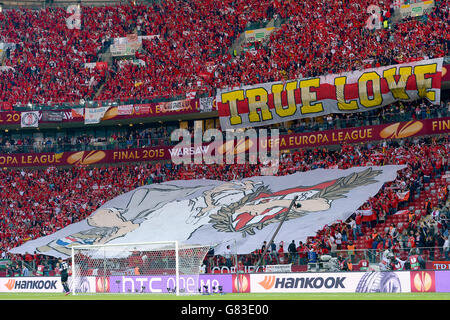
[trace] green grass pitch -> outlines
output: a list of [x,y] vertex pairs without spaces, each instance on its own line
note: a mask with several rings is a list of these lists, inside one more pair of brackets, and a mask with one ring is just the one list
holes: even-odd
[[71,294],[66,296],[62,293],[0,293],[0,300],[200,300],[260,300],[354,300],[450,300],[450,293],[283,293],[260,293],[233,293],[223,294],[178,296],[171,294],[89,294],[75,295]]

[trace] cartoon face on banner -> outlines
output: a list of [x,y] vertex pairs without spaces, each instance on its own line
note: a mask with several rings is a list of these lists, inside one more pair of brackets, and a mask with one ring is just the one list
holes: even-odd
[[[373,184],[383,171],[365,167],[364,170],[309,186],[302,185],[273,191],[270,184],[255,179],[227,182],[207,181],[197,185],[191,181],[189,185],[180,185],[168,183],[142,187],[130,192],[126,202],[122,198],[113,205],[106,204],[86,219],[88,228],[53,240],[37,248],[39,252],[44,253],[54,250],[64,255],[71,255],[71,246],[82,244],[127,243],[176,240],[187,241],[204,225],[211,225],[214,231],[202,240],[206,243],[211,243],[220,239],[226,234],[238,234],[241,238],[255,235],[256,232],[281,221],[286,214],[286,220],[293,221],[307,215],[330,210],[335,200],[347,197],[357,187]],[[288,209],[295,196],[297,199],[288,213]]]

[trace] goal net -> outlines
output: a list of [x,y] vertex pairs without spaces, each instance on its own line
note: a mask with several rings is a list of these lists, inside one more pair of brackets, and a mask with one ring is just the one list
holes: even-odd
[[88,290],[92,292],[117,293],[170,293],[178,295],[183,294],[197,294],[201,292],[199,286],[199,275],[201,266],[210,247],[209,245],[191,245],[181,244],[176,241],[170,242],[160,242],[125,244],[84,245],[72,247],[72,289],[74,294],[84,293],[83,282],[90,281],[95,281],[95,290]]

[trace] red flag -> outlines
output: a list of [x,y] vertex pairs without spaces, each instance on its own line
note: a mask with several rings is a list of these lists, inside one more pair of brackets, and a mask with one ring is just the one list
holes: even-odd
[[410,192],[408,191],[406,192],[399,192],[397,193],[397,197],[399,200],[400,201],[406,201],[410,198],[409,197]]

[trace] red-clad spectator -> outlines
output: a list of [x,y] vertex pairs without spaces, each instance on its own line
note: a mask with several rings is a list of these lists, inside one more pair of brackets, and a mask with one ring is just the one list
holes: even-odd
[[415,232],[411,230],[410,234],[408,238],[407,247],[410,248],[415,248],[416,246],[416,239],[414,233]]

